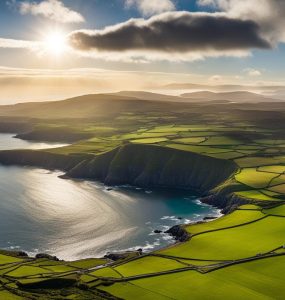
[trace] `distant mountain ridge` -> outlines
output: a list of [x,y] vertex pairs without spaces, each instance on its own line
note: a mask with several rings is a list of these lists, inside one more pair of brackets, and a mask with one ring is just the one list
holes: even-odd
[[222,93],[202,92],[184,94],[181,96],[174,96],[138,91],[127,91],[114,94],[93,94],[81,96],[59,101],[39,102],[31,102],[12,105],[0,106],[0,117],[6,117],[56,119],[69,118],[95,118],[107,117],[111,118],[119,115],[127,111],[133,113],[141,113],[153,110],[166,111],[171,111],[174,109],[182,110],[189,109],[203,112],[203,106],[210,105],[217,110],[225,108],[225,106],[234,101],[231,108],[237,108],[244,103],[248,103],[248,109],[257,103],[263,103],[264,107],[277,110],[279,105],[283,105],[284,101],[267,98],[261,95],[243,91],[239,92]]
[[160,86],[161,89],[180,90],[178,89],[187,90],[201,90],[224,91],[238,91],[243,90],[252,91],[261,90],[259,91],[278,90],[285,90],[285,86],[279,85],[242,85],[224,84],[218,85],[204,84],[182,83],[171,83],[169,84]]
[[206,101],[211,101],[224,100],[234,102],[265,102],[278,101],[278,100],[265,97],[265,96],[259,94],[246,91],[223,92],[217,93],[219,92],[203,91],[202,92],[198,92],[186,93],[182,94],[181,97],[189,99],[198,99]]
[[117,93],[109,94],[111,95],[136,98],[141,100],[158,101],[188,102],[198,101],[217,101],[240,102],[277,102],[282,100],[277,99],[273,99],[260,94],[241,90],[242,91],[223,92],[219,92],[205,91],[185,93],[177,96],[161,94],[157,93],[141,91],[122,91]]

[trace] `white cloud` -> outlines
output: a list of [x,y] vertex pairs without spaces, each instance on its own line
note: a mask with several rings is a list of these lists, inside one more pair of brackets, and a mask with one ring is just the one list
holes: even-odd
[[23,14],[31,14],[37,16],[42,16],[50,19],[57,22],[64,23],[79,23],[84,22],[84,17],[79,13],[70,9],[63,4],[60,0],[46,0],[38,3],[36,2],[25,1],[20,3],[20,12]]
[[198,0],[197,3],[202,6],[211,6],[221,11],[226,12],[229,17],[238,18],[244,20],[251,20],[257,23],[260,27],[261,34],[269,41],[276,46],[279,42],[285,42],[285,20],[284,16],[285,12],[285,0]]
[[8,39],[0,38],[0,48],[21,49],[36,49],[39,47],[39,43],[38,42],[28,41],[18,40],[12,39]]
[[247,68],[243,70],[248,76],[254,77],[261,76],[262,74],[262,72],[256,69],[252,68]]
[[220,75],[214,75],[210,77],[209,80],[211,82],[216,82],[214,83],[222,82],[223,81],[223,77]]
[[203,6],[215,6],[215,0],[199,0],[197,1],[198,5]]
[[128,8],[132,7],[136,7],[141,13],[144,16],[150,16],[161,13],[175,10],[175,6],[172,0],[126,0],[126,7]]
[[77,50],[73,50],[74,54],[80,57],[99,59],[106,61],[114,62],[137,63],[142,63],[146,64],[154,62],[165,62],[165,61],[177,63],[178,62],[187,62],[202,61],[208,58],[229,57],[244,58],[250,55],[250,51],[222,51],[224,52],[216,51],[204,51],[181,53],[165,53],[157,51],[133,51],[113,52],[83,51]]

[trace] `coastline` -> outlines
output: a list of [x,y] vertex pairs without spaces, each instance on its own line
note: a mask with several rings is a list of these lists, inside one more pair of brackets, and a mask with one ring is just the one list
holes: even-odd
[[[6,150],[0,151],[0,163],[4,165],[10,165],[34,167],[40,167],[47,170],[59,170],[64,173],[61,178],[86,181],[87,180],[94,182],[98,181],[107,186],[115,186],[130,185],[135,188],[148,190],[154,188],[168,188],[176,190],[182,190],[195,191],[199,196],[199,206],[204,204],[221,209],[215,217],[222,217],[222,213],[225,208],[224,203],[227,204],[227,200],[221,202],[219,201],[214,203],[213,196],[216,200],[218,196],[210,192],[215,185],[211,183],[208,184],[210,190],[197,188],[188,187],[189,180],[187,179],[177,188],[172,188],[175,183],[171,180],[169,186],[164,183],[160,183],[156,186],[152,183],[146,184],[144,181],[138,182],[140,184],[135,185],[127,180],[123,184],[109,177],[107,180],[100,180],[99,176],[93,176],[96,178],[90,178],[89,174],[83,174],[86,176],[78,176],[81,171],[89,165],[89,170],[93,171],[97,168],[105,169],[108,164],[108,170],[113,163],[114,157],[122,155],[126,152],[129,154],[132,152],[132,148],[146,150],[152,152],[160,151],[166,148],[157,147],[153,146],[147,147],[128,145],[119,149],[118,148],[99,157],[99,164],[93,157],[84,155],[70,156],[60,155],[48,152],[48,150]],[[179,150],[171,150],[167,149],[166,158],[167,161],[169,155],[177,154],[182,155],[193,163],[197,164],[196,159],[205,159],[205,156],[194,154],[192,155]],[[169,234],[173,236],[174,242],[158,249],[161,250],[166,247],[174,246],[179,242],[183,242],[183,239],[178,242],[176,234]],[[217,159],[207,158],[210,165],[215,166],[216,163],[225,163],[225,161]],[[226,180],[234,171],[236,167],[231,167],[226,176],[219,181]],[[197,222],[191,222],[188,224],[177,224],[173,226],[178,226],[183,230],[185,226],[194,224]],[[196,221],[200,223],[209,222],[212,220],[201,220]],[[126,176],[125,171],[118,172]],[[193,177],[197,174],[189,174]],[[179,165],[177,172],[180,173]],[[201,185],[199,181],[197,186]],[[149,250],[153,252],[158,250]],[[203,177],[199,180],[203,181]],[[140,248],[140,246],[132,248]],[[127,252],[131,249],[126,249]],[[147,159],[148,157],[144,154]]]

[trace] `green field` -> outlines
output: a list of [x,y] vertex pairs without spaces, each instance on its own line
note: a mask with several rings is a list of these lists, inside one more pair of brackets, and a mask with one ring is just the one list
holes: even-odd
[[[0,252],[0,299],[119,299],[173,299],[177,300],[200,299],[284,299],[285,227],[285,142],[284,136],[285,105],[278,103],[238,104],[173,103],[119,99],[108,96],[90,96],[59,102],[16,107],[0,108],[0,130],[12,118],[20,123],[19,127],[27,126],[30,130],[19,135],[24,139],[55,141],[66,141],[70,146],[33,152],[32,157],[45,155],[45,162],[54,156],[60,160],[75,161],[82,158],[79,164],[93,179],[112,169],[118,178],[126,173],[132,178],[137,176],[139,183],[146,183],[150,177],[170,183],[183,181],[196,184],[195,189],[208,197],[207,201],[224,209],[225,216],[215,220],[205,220],[198,223],[184,225],[183,229],[190,234],[189,240],[152,253],[132,253],[118,262],[100,258],[91,258],[73,262],[55,261],[22,257],[14,253],[4,251]],[[106,168],[105,164],[110,157],[114,158]],[[224,171],[229,175],[217,179]],[[69,166],[63,166],[64,171],[70,171]],[[72,172],[79,165],[71,165]],[[131,146],[125,155],[126,146]],[[169,160],[163,160],[166,154]],[[141,167],[143,172],[137,174]]]

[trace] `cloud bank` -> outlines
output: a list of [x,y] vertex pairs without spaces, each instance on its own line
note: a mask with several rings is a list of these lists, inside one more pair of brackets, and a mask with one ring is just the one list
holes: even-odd
[[271,49],[271,44],[261,36],[259,26],[256,22],[249,20],[243,20],[229,17],[223,13],[201,13],[179,12],[169,12],[151,18],[147,20],[141,19],[132,19],[126,22],[111,26],[101,30],[81,30],[73,32],[69,35],[69,40],[72,47],[83,52],[112,53],[131,53],[131,55],[139,54],[147,56],[154,53],[158,54],[171,56],[177,54],[188,56],[190,54],[197,54],[205,56],[234,55],[239,55],[247,53],[253,48],[262,49]]
[[11,39],[0,38],[0,48],[15,49],[26,49],[35,50],[39,47],[39,43],[38,42],[30,41],[19,40]]
[[285,1],[283,0],[216,0],[198,0],[198,4],[202,6],[211,6],[217,10],[225,12],[228,16],[236,18],[243,20],[251,20],[260,25],[261,31],[262,36],[275,45],[281,42],[285,42]]
[[84,22],[84,17],[79,13],[70,9],[64,5],[61,1],[57,0],[46,0],[38,3],[36,2],[25,1],[20,3],[20,10],[21,14],[30,14],[36,16],[42,16],[51,20],[61,23],[79,23]]

